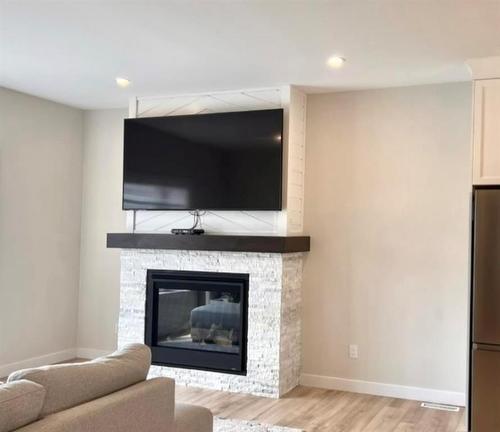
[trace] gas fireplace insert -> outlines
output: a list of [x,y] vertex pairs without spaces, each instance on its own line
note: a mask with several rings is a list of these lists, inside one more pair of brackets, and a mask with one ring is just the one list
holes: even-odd
[[237,374],[246,374],[248,286],[249,280],[248,274],[186,271],[148,270],[147,275],[145,342],[151,347],[153,364],[167,366],[216,371]]

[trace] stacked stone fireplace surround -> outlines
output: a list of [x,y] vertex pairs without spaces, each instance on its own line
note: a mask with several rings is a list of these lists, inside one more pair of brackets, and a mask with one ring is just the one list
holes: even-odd
[[178,270],[249,274],[247,360],[247,375],[239,375],[199,370],[157,366],[151,368],[150,377],[164,376],[174,378],[177,384],[278,398],[298,385],[301,362],[301,318],[300,309],[303,253],[264,253],[175,250],[125,249],[121,251],[121,282],[118,342],[119,346],[132,342],[144,342],[146,282],[146,270]]

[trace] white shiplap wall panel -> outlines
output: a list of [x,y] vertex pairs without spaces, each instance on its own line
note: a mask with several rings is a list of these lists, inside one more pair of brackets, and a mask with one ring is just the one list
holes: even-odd
[[287,233],[292,234],[302,233],[303,229],[304,193],[305,171],[305,145],[306,109],[306,95],[291,86],[290,93],[289,116],[288,143],[288,165],[287,188]]
[[[202,224],[204,229],[208,232],[216,233],[263,234],[276,234],[276,228],[279,223],[278,212],[267,212],[221,211],[215,212],[211,211],[207,211],[202,218]],[[188,228],[192,226],[193,222],[193,217],[186,211],[141,211],[136,213],[136,231],[145,232],[169,232],[173,228]]]
[[275,89],[268,89],[227,92],[181,96],[170,96],[162,98],[142,98],[138,99],[138,104],[137,117],[146,117],[211,113],[252,110],[269,109],[278,108],[282,107],[282,91],[279,87]]
[[[204,228],[208,233],[284,235],[288,233],[300,233],[302,229],[304,164],[305,146],[305,95],[289,86],[278,88],[242,90],[189,95],[145,98],[135,98],[130,100],[130,117],[147,117],[209,113],[284,108],[285,112],[284,126],[284,202],[286,207],[282,212],[244,211],[214,211],[206,212],[202,219]],[[192,224],[192,218],[188,211],[137,211],[134,217],[130,211],[127,218],[129,230],[137,232],[169,232],[173,228],[189,228]]]

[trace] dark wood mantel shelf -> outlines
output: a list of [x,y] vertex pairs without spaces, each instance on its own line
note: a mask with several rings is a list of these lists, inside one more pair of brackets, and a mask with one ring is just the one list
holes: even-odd
[[107,236],[107,248],[135,249],[191,250],[212,251],[252,252],[269,253],[283,253],[306,252],[310,250],[310,236],[257,236],[235,235],[184,235],[133,233],[109,233]]

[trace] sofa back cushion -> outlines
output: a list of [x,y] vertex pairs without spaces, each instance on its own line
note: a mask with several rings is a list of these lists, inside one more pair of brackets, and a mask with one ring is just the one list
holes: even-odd
[[18,371],[9,376],[8,381],[13,382],[23,379],[30,380],[43,386],[46,391],[46,395],[41,414],[42,417],[67,409],[98,398],[145,380],[148,373],[151,361],[151,352],[147,346],[140,344],[131,344],[108,356],[82,363],[62,364]]
[[21,380],[0,385],[0,432],[9,432],[33,422],[39,418],[44,401],[46,391],[41,385],[25,380]]

